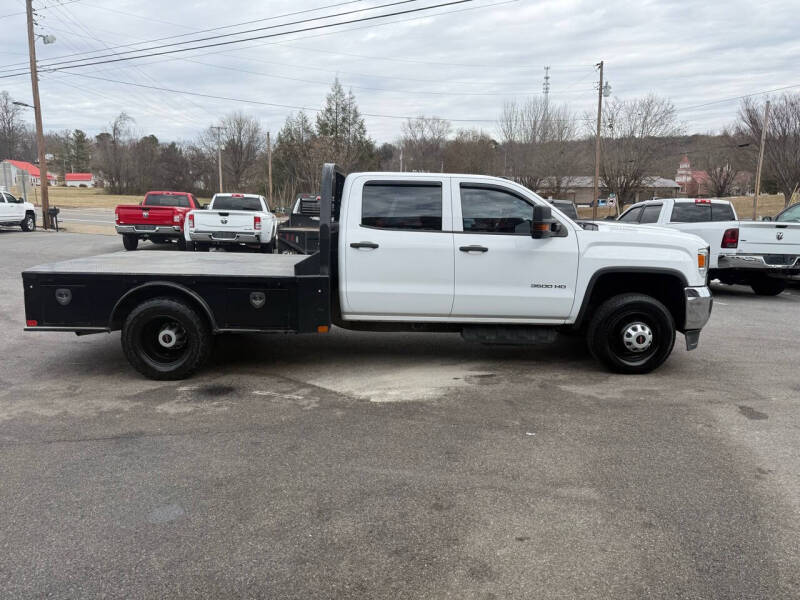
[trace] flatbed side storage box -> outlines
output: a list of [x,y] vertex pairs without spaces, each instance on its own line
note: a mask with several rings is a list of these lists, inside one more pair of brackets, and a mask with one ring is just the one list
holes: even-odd
[[23,272],[26,318],[30,330],[65,329],[85,332],[120,328],[118,309],[138,294],[184,297],[207,314],[215,331],[276,331],[306,333],[330,324],[330,281],[326,275],[295,275],[294,265],[304,257],[292,257],[219,253],[207,254],[168,252],[152,252],[144,259],[143,253],[118,253],[45,265]]

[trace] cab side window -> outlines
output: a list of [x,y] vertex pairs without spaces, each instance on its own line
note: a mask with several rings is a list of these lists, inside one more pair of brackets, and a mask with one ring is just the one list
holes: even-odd
[[7,192],[4,193],[4,194],[8,203],[21,203],[22,201],[18,199],[11,194]]
[[661,203],[657,205],[648,205],[643,208],[641,217],[640,222],[642,224],[648,224],[657,223],[661,212],[662,207]]
[[509,192],[499,189],[466,184],[461,184],[460,189],[463,231],[473,233],[514,234],[530,235],[533,212],[532,204],[521,198]]
[[367,227],[396,230],[429,231],[442,231],[442,206],[443,198],[441,182],[424,182],[407,184],[403,182],[376,182],[367,182],[363,187],[361,225]]
[[623,214],[619,219],[619,221],[624,222],[635,223],[639,221],[639,218],[642,211],[642,207],[636,207]]

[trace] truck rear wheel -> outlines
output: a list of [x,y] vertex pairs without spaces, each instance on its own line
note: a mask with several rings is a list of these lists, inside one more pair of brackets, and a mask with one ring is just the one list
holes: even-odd
[[654,298],[643,294],[623,294],[608,299],[595,312],[588,327],[587,338],[589,349],[593,356],[614,372],[628,374],[641,374],[650,372],[663,364],[672,351],[675,340],[675,325],[672,315],[664,305]]
[[166,297],[149,299],[133,309],[123,324],[121,340],[123,350],[130,364],[138,371],[150,379],[161,380],[174,380],[186,378],[203,365],[210,355],[212,338],[209,326],[205,319],[192,308],[178,299]]
[[767,277],[766,276],[752,281],[751,280],[750,285],[755,294],[762,296],[776,296],[783,292],[786,288],[786,282],[783,280]]
[[126,250],[131,251],[136,249],[138,245],[138,237],[133,234],[123,234],[123,244]]

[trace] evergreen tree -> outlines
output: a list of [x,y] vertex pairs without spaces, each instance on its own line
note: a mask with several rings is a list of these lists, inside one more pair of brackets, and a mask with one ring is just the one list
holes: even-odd
[[366,168],[375,160],[375,144],[368,136],[365,123],[358,109],[355,97],[351,90],[346,94],[337,77],[334,82],[331,92],[327,95],[325,105],[316,118],[317,134],[324,142],[330,155],[330,160],[334,161],[348,171],[356,167]]
[[91,141],[82,130],[77,129],[72,132],[70,159],[71,167],[75,172],[88,172],[90,168],[91,152]]

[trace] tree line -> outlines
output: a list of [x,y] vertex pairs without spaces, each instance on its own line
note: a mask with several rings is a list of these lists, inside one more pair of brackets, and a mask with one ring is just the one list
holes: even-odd
[[[315,118],[302,111],[290,115],[272,140],[273,194],[277,206],[286,206],[301,192],[316,192],[322,163],[335,162],[346,170],[376,170],[478,173],[509,177],[547,196],[562,197],[574,176],[594,174],[595,115],[578,115],[567,106],[541,97],[503,103],[495,130],[457,129],[446,119],[422,116],[404,121],[398,139],[379,145],[370,137],[353,92],[345,90],[337,78]],[[232,112],[188,142],[162,142],[155,135],[138,136],[133,118],[123,112],[92,140],[81,130],[47,134],[46,145],[53,158],[49,168],[60,174],[93,170],[112,193],[141,194],[150,189],[179,189],[206,196],[219,189],[218,151],[221,158],[224,190],[267,194],[267,134],[257,119],[242,112]],[[632,201],[650,176],[674,177],[681,155],[689,154],[694,168],[707,171],[709,194],[720,197],[744,192],[741,174],[754,171],[763,125],[764,104],[748,98],[741,103],[736,120],[719,134],[685,135],[672,102],[666,99],[650,95],[630,100],[614,99],[605,103],[601,123],[601,178],[623,205]],[[782,193],[787,204],[800,185],[800,94],[786,94],[772,100],[761,190]],[[35,161],[36,152],[35,136],[5,91],[0,96],[0,157]]]

